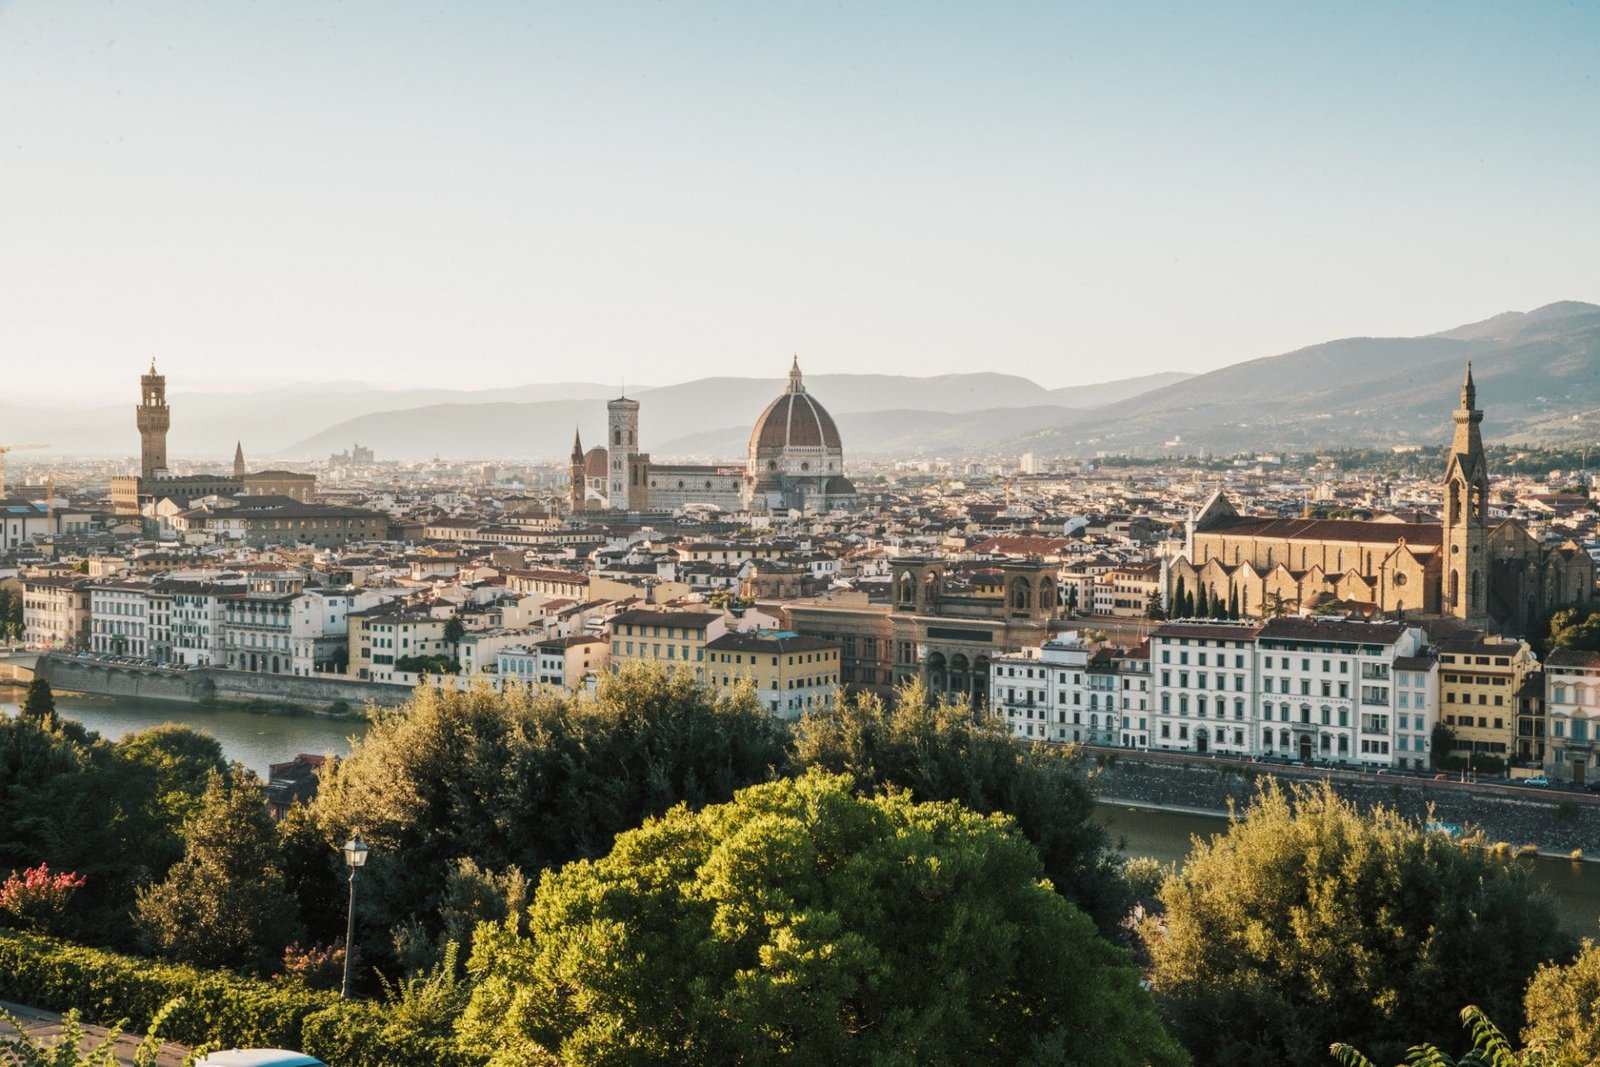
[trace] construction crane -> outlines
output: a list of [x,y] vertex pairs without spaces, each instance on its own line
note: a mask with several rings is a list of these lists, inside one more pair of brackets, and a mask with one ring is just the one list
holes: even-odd
[[22,451],[30,451],[48,449],[49,445],[39,444],[24,444],[20,445],[0,445],[0,495],[3,495],[6,482],[6,457],[9,452]]

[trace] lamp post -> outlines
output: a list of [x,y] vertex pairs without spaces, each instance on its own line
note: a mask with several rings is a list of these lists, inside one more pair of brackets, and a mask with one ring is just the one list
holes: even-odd
[[357,874],[366,861],[370,850],[357,831],[341,849],[346,863],[350,869],[349,884],[349,900],[343,978],[341,997],[346,999],[350,996],[355,923],[355,898]]

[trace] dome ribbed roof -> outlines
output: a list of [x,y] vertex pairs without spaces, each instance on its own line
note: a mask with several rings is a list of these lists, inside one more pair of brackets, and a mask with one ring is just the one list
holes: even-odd
[[609,453],[605,447],[596,447],[591,449],[585,454],[584,461],[585,476],[589,478],[606,478],[608,474]]
[[780,449],[791,447],[842,449],[839,433],[833,420],[826,410],[806,392],[796,358],[790,373],[788,390],[765,408],[755,423],[751,439],[752,450]]

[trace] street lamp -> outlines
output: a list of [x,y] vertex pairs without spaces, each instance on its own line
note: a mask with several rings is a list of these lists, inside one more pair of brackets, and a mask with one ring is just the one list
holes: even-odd
[[366,861],[370,850],[357,831],[348,842],[341,847],[345,862],[350,869],[349,884],[349,899],[343,980],[340,997],[348,998],[350,994],[355,923],[355,896],[357,873]]

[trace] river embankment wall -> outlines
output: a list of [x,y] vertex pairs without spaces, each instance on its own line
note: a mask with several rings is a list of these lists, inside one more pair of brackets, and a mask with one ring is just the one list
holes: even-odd
[[1589,858],[1600,858],[1600,796],[1496,783],[1478,783],[1268,764],[1175,757],[1160,753],[1131,753],[1100,749],[1089,757],[1099,763],[1098,791],[1106,802],[1224,813],[1232,806],[1242,812],[1265,778],[1274,777],[1284,784],[1328,781],[1338,794],[1368,811],[1380,805],[1412,818],[1450,823],[1482,833],[1489,844],[1503,842],[1515,849],[1534,844],[1543,853],[1566,855],[1577,849]]
[[264,705],[317,710],[358,709],[372,702],[384,707],[400,704],[411,695],[411,687],[324,676],[305,677],[269,675],[212,668],[182,670],[111,663],[45,654],[39,658],[34,670],[56,690],[98,695],[213,705]]

